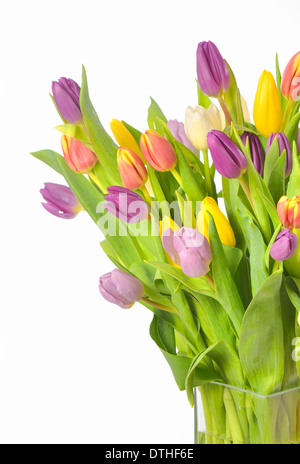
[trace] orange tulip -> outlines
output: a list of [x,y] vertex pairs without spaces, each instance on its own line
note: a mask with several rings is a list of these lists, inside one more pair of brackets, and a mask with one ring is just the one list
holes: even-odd
[[95,166],[97,164],[98,160],[95,154],[81,142],[69,136],[63,135],[61,139],[62,149],[64,154],[64,158],[68,166],[74,171],[81,174],[89,173]]
[[281,88],[282,93],[287,99],[296,101],[299,95],[300,91],[300,52],[297,52],[291,59],[285,69],[282,77]]
[[277,211],[281,222],[286,228],[295,229],[300,229],[300,196],[295,196],[290,200],[288,197],[284,196],[279,200],[277,207]]
[[147,181],[148,175],[147,171],[144,165],[139,156],[132,151],[126,148],[120,147],[117,153],[117,160],[122,182],[124,187],[131,190],[135,190],[141,188],[145,183]]
[[150,166],[157,171],[163,172],[172,170],[175,168],[177,161],[177,157],[175,152],[173,148],[167,140],[163,137],[153,130],[147,130],[141,137],[140,142],[141,150],[145,159]]

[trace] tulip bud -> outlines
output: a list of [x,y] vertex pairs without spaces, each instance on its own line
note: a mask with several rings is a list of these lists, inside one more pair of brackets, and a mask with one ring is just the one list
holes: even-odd
[[124,187],[129,189],[134,190],[141,188],[145,183],[147,181],[148,175],[147,171],[143,163],[139,157],[135,153],[128,149],[120,147],[117,153],[117,160],[118,166],[120,173],[122,182]]
[[226,63],[215,44],[209,41],[210,42],[202,42],[198,44],[197,53],[197,73],[199,86],[203,93],[212,97],[219,97],[227,91],[230,85],[230,74]]
[[186,227],[183,227],[179,230],[174,231],[170,229],[165,230],[162,235],[162,243],[165,250],[176,265],[181,267],[183,271],[187,276],[194,277],[199,277],[209,273],[209,267],[212,257],[210,246],[206,238],[201,233],[194,229]]
[[175,152],[173,148],[168,141],[153,130],[148,130],[141,136],[140,143],[142,152],[146,161],[151,167],[157,171],[163,172],[172,170],[175,168],[177,161],[177,157]]
[[269,72],[263,71],[259,81],[255,98],[253,111],[254,123],[261,134],[267,137],[273,132],[277,132],[280,130],[282,123],[282,112],[279,94],[273,75]]
[[219,131],[213,130],[207,135],[208,144],[214,164],[216,169],[222,176],[230,179],[235,178],[239,178],[247,168],[247,161],[245,156],[242,152],[227,135]]
[[97,164],[98,160],[95,154],[81,142],[69,136],[63,135],[61,139],[62,150],[63,150],[65,160],[68,166],[74,171],[81,174],[89,173],[95,166]]
[[284,196],[279,200],[277,207],[277,211],[281,222],[286,228],[293,229],[300,229],[300,196],[295,196],[290,200],[288,197]]
[[52,91],[54,100],[58,110],[61,116],[67,121],[72,124],[80,124],[83,120],[79,102],[80,92],[80,87],[74,80],[63,77],[56,81],[52,82]]
[[207,136],[210,131],[214,129],[218,130],[222,130],[222,124],[221,113],[215,105],[211,104],[208,109],[200,106],[193,107],[189,106],[186,110],[185,117],[185,130],[188,137],[192,144],[199,150],[208,150]]
[[273,259],[277,261],[282,261],[287,260],[294,256],[296,252],[298,245],[298,240],[297,235],[293,233],[288,229],[285,229],[281,232],[280,232],[270,250],[270,254]]
[[140,148],[134,138],[124,124],[120,121],[114,118],[111,122],[110,126],[113,133],[117,142],[120,147],[125,147],[137,154],[142,160],[145,165],[145,160],[141,152]]
[[261,176],[263,176],[264,166],[264,160],[262,147],[259,139],[255,134],[247,132],[244,132],[241,137],[242,142],[246,146],[247,142],[247,138],[249,140],[249,144],[251,156],[254,166]]
[[69,187],[63,185],[51,183],[44,183],[44,189],[39,190],[46,202],[41,204],[47,211],[55,216],[65,219],[72,219],[76,217],[83,209],[81,205]]
[[142,220],[147,218],[149,214],[149,209],[147,204],[139,195],[134,192],[125,188],[116,186],[112,186],[107,188],[108,193],[106,197],[107,204],[105,205],[105,209],[112,214],[121,220],[127,223],[136,223]]
[[300,89],[300,52],[297,52],[291,59],[285,69],[282,77],[281,86],[281,91],[284,96],[289,100],[296,101],[299,95]]
[[175,139],[184,145],[191,151],[195,154],[196,152],[195,148],[192,144],[187,136],[184,125],[182,122],[178,122],[177,120],[169,120],[167,124],[168,127],[171,133]]
[[279,146],[279,151],[280,155],[282,154],[285,149],[286,153],[286,177],[287,177],[291,174],[293,163],[292,158],[292,154],[290,144],[288,139],[284,132],[281,132],[273,134],[272,132],[268,139],[266,149],[266,156],[275,138],[276,138],[277,141]]
[[226,216],[222,213],[214,199],[210,197],[206,197],[202,202],[200,211],[197,218],[197,227],[198,231],[204,235],[209,242],[209,212],[214,220],[221,242],[226,245],[231,247],[235,247],[236,241],[233,230]]
[[105,274],[100,277],[99,284],[99,289],[101,294],[106,300],[119,306],[124,309],[130,308],[135,302],[140,301],[143,296],[144,290],[142,283],[136,278],[118,269],[114,269],[112,272]]

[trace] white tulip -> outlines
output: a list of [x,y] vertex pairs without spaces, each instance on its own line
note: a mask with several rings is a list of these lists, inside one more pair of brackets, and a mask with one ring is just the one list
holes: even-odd
[[207,137],[208,133],[213,129],[218,130],[222,130],[223,126],[222,122],[221,113],[219,109],[213,104],[211,104],[208,109],[200,106],[193,107],[189,106],[186,110],[185,117],[185,124],[184,122],[185,131],[191,143],[199,150],[208,150]]
[[240,95],[241,100],[241,104],[244,118],[245,122],[251,123],[251,120],[249,111],[248,106],[246,101],[242,95]]

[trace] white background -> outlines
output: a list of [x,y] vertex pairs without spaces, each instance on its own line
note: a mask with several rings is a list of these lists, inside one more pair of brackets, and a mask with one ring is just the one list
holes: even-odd
[[92,101],[107,130],[112,118],[123,119],[142,131],[146,130],[146,118],[150,95],[158,101],[167,117],[183,120],[186,106],[196,104],[195,69],[195,54],[198,41],[213,40],[235,72],[243,96],[248,100],[251,112],[257,83],[263,68],[274,72],[275,54],[278,50],[282,68],[300,48],[299,28],[300,4],[298,0],[255,1],[133,0],[37,1],[2,2],[0,22],[1,63],[0,86],[1,149],[1,238],[0,381],[0,443],[123,443],[188,444],[193,442],[193,413],[183,392],[179,392],[163,357],[148,335],[151,316],[141,305],[125,311],[101,299],[98,290],[98,277],[114,268],[99,247],[100,233],[84,212],[75,221],[64,221],[47,214],[40,205],[39,190],[45,181],[61,182],[60,176],[30,156],[29,152],[49,147],[60,152],[60,134],[53,129],[60,121],[50,100],[51,81],[65,75],[81,83],[81,64],[86,67]]

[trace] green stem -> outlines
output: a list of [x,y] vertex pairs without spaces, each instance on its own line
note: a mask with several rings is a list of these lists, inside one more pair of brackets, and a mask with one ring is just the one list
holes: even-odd
[[181,187],[183,188],[182,180],[180,175],[176,169],[175,168],[171,170],[171,172],[174,177],[177,181],[180,186]]
[[255,206],[253,202],[252,196],[249,188],[246,181],[245,180],[243,176],[241,176],[238,180],[246,195],[252,208],[257,218],[257,214]]
[[221,96],[218,100],[223,111],[228,125],[231,125],[232,121],[233,123],[231,115],[223,98]]
[[288,125],[290,115],[295,103],[294,101],[289,101],[286,108],[282,124],[281,131],[283,131],[286,129],[287,123]]
[[145,199],[150,206],[152,201],[152,200],[150,195],[146,187],[145,186],[144,184],[140,189],[142,192],[145,198]]
[[206,427],[205,434],[205,443],[208,444],[212,444],[212,435],[213,429],[212,418],[210,410],[207,396],[205,387],[199,387],[201,393],[202,405],[204,414],[205,422],[205,429]]
[[230,430],[232,436],[233,444],[244,444],[245,441],[239,420],[237,411],[235,405],[234,401],[228,388],[224,388],[224,401],[228,422],[228,426]]
[[212,183],[212,179],[210,169],[209,163],[208,150],[203,150],[202,153],[203,153],[204,161],[204,165],[205,177],[208,193],[209,196],[214,198],[214,191]]

